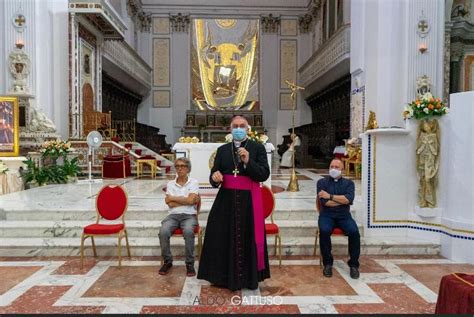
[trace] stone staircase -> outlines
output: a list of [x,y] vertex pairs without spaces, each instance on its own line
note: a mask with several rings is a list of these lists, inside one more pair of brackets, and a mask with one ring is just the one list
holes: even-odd
[[[136,154],[140,156],[150,156],[150,155],[156,158],[159,163],[159,165],[161,169],[160,173],[163,174],[167,173],[166,174],[171,172],[173,168],[173,162],[169,161],[169,160],[150,149],[140,143],[136,142],[120,142],[120,145],[126,147],[126,145],[131,145],[133,146],[129,149],[132,151]],[[136,174],[136,168],[132,168],[132,175]],[[144,167],[147,168],[149,167]]]
[[[13,211],[0,210],[0,256],[79,256],[80,238],[83,226],[95,222],[95,210],[36,210],[32,208],[31,210]],[[274,213],[274,219],[281,229],[283,255],[311,255],[313,251],[315,233],[317,228],[317,216],[314,210],[306,209],[284,210],[276,209]],[[129,206],[129,210],[126,215],[126,220],[133,256],[152,256],[160,255],[160,251],[158,235],[161,225],[161,221],[167,214],[166,209],[160,207],[150,210]],[[438,244],[422,241],[415,241],[404,238],[382,238],[364,237],[363,229],[360,225],[362,254],[439,254],[440,248]],[[117,240],[113,238],[97,238],[96,245],[100,255],[116,255]],[[347,254],[347,237],[333,237],[333,254]],[[208,214],[212,203],[212,199],[207,198],[203,200],[203,209],[199,216],[200,225],[205,229]],[[180,237],[172,237],[172,247],[174,255],[184,255],[184,240]],[[268,236],[267,241],[269,251],[273,253],[274,237]],[[90,247],[90,241],[86,240],[86,245]],[[90,250],[85,253],[91,255]]]

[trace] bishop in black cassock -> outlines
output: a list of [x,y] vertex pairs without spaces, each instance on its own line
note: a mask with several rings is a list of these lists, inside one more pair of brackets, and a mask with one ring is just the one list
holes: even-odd
[[[263,258],[265,267],[261,270],[257,269],[257,249],[255,240],[253,208],[251,191],[225,188],[221,186],[210,212],[208,218],[201,258],[197,278],[206,280],[215,285],[225,287],[231,290],[238,290],[243,288],[254,289],[258,288],[258,282],[270,277],[268,254],[265,235],[263,232],[264,247]],[[249,160],[247,164],[243,163],[237,154],[238,148],[234,142],[227,143],[218,148],[211,173],[210,182],[213,187],[217,187],[221,184],[213,181],[212,176],[214,172],[219,171],[226,177],[233,176],[246,176],[256,182],[264,182],[269,177],[270,173],[265,147],[261,144],[251,140],[246,139],[239,145],[249,151]]]

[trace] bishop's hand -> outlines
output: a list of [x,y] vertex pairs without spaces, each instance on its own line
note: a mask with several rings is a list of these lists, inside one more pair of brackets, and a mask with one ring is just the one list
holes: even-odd
[[246,149],[241,147],[242,148],[238,148],[237,152],[241,160],[244,164],[248,164],[249,158],[249,153]]
[[217,171],[212,174],[212,180],[217,183],[221,183],[223,180],[223,176],[221,172],[219,171]]

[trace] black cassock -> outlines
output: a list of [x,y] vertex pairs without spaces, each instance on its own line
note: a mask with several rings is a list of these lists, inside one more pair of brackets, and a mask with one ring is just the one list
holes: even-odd
[[[258,282],[270,277],[268,254],[266,240],[264,235],[265,246],[264,257],[265,269],[257,272],[257,254],[255,242],[252,200],[250,190],[239,190],[220,188],[209,215],[205,232],[205,236],[197,278],[206,280],[215,285],[226,287],[231,290],[238,290],[243,288],[254,289],[258,288]],[[224,175],[232,175],[236,164],[239,170],[239,176],[249,176],[253,181],[261,182],[266,181],[270,174],[265,147],[261,144],[247,139],[241,144],[249,153],[249,161],[245,168],[236,155],[236,149],[232,142],[218,147],[209,182],[215,187],[219,186],[212,179],[212,174],[218,170]]]

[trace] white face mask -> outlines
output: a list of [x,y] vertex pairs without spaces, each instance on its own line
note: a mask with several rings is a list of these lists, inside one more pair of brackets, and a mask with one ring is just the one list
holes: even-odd
[[337,169],[330,169],[329,171],[329,175],[333,178],[335,178],[333,179],[337,178],[341,176],[341,171]]

